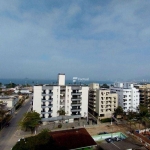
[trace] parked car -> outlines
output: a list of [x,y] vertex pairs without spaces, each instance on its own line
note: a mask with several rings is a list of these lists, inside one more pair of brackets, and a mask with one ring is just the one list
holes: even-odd
[[105,140],[109,143],[113,142],[113,138],[106,138]]
[[123,140],[122,139],[118,137],[114,137],[113,140],[118,142],[119,141]]
[[98,133],[98,135],[107,134],[109,133],[107,132],[102,132]]

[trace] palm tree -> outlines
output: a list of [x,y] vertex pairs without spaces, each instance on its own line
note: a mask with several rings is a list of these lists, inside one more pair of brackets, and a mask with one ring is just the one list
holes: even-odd
[[56,112],[60,115],[58,116],[62,116],[62,123],[63,121],[63,116],[65,116],[66,112],[62,109],[61,109]]

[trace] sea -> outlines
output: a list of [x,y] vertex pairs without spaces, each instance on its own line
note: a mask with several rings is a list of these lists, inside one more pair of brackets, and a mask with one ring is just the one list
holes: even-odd
[[[29,85],[44,84],[57,84],[57,80],[43,79],[30,79],[26,78],[24,79],[0,79],[0,83],[4,84],[3,85],[12,83],[24,85],[30,84]],[[114,83],[113,81],[95,81],[88,80],[86,81],[81,81],[83,82],[77,81],[76,84],[86,84],[95,83],[99,83],[101,85],[105,84],[110,85]],[[74,84],[73,80],[66,80],[65,83],[68,84]]]

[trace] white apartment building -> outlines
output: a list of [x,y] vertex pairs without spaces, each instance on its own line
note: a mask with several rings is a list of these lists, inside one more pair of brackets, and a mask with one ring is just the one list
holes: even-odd
[[17,96],[1,96],[0,98],[0,102],[5,103],[6,103],[6,107],[8,111],[9,110],[12,115],[15,111],[16,104],[19,102],[17,101],[19,101]]
[[138,107],[139,107],[139,90],[135,88],[133,83],[114,83],[114,85],[110,87],[110,89],[112,92],[116,92],[118,95],[118,105],[122,107],[125,113],[126,112],[131,111],[136,112]]
[[118,105],[118,95],[116,93],[112,93],[109,89],[101,89],[99,88],[99,84],[90,84],[89,87],[90,87],[89,94],[89,112],[94,116],[98,117],[100,119],[106,118],[110,118],[114,112]]
[[54,121],[61,120],[62,116],[58,116],[60,115],[56,112],[59,110],[62,109],[67,113],[65,114],[67,115],[63,116],[65,121],[66,120],[73,121],[73,119],[78,118],[84,117],[84,118],[88,117],[88,92],[89,88],[88,86],[74,85],[65,85],[65,75],[63,74],[58,74],[58,85],[38,85],[34,86],[33,101],[33,110],[37,112],[41,115],[42,121]]

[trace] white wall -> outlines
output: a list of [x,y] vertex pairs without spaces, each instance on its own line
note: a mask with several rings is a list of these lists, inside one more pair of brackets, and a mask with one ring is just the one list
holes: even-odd
[[[118,95],[118,105],[122,107],[126,113],[129,110],[131,110],[135,112],[137,107],[139,106],[139,90],[135,88],[133,84],[129,83],[116,83],[115,82],[114,87],[110,87],[111,91],[113,91],[117,93]],[[124,103],[124,99],[128,100]],[[126,107],[126,109],[123,108]]]
[[81,98],[82,96],[81,103],[81,117],[87,117],[88,115],[88,95],[89,87],[82,87],[82,93]]
[[42,86],[34,86],[33,100],[33,111],[35,111],[40,114],[41,114],[41,110],[42,110],[41,106],[42,102],[41,103],[42,97]]
[[71,114],[71,102],[72,104],[71,97],[72,97],[71,94],[72,91],[71,86],[66,86],[66,91],[65,104],[65,111],[67,114],[66,115],[70,116]]
[[52,117],[57,117],[59,114],[57,112],[60,108],[60,86],[53,86],[53,94],[52,99],[53,97],[53,103],[52,101],[53,105],[52,109],[53,113],[52,111]]
[[65,75],[63,74],[58,74],[58,85],[65,85]]
[[89,83],[89,88],[92,89],[99,89],[99,83],[91,83],[90,85]]

